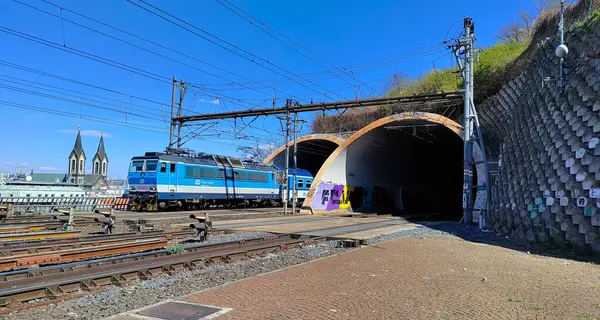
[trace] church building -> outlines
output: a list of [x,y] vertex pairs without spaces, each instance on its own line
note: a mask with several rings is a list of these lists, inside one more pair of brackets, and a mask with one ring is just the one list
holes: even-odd
[[91,174],[86,174],[86,167],[87,157],[83,147],[80,129],[79,128],[73,149],[69,155],[68,160],[69,162],[67,174],[59,174],[31,173],[32,182],[63,183],[75,184],[84,188],[87,194],[91,194],[101,192],[109,187],[107,180],[107,176],[109,161],[105,149],[103,135],[101,135],[96,153],[92,159],[92,167]]

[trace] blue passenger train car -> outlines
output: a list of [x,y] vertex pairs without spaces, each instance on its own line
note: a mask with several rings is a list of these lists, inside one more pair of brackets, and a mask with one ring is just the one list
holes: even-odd
[[[128,175],[130,203],[133,210],[165,210],[170,208],[185,209],[195,209],[213,206],[252,206],[277,205],[281,203],[284,191],[285,171],[277,168],[244,161],[232,157],[204,154],[176,154],[168,153],[148,152],[143,156],[132,157]],[[296,182],[293,181],[293,173],[290,168],[287,177],[290,188],[296,183],[300,201],[305,197],[312,182],[312,176],[307,170],[297,169]],[[293,193],[287,192],[285,196],[291,199]]]

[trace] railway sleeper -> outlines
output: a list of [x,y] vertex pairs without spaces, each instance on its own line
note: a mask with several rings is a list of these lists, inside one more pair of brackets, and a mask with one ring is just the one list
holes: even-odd
[[[46,288],[33,289],[33,290],[3,297],[0,298],[0,306],[6,306],[13,301],[18,302],[47,297],[57,297],[65,293],[76,291],[80,289],[89,290],[92,288],[111,284],[122,285],[126,282],[137,279],[146,279],[156,275],[164,273],[171,275],[176,272],[181,270],[202,267],[207,264],[231,261],[244,258],[256,254],[277,251],[285,248],[298,246],[307,241],[316,241],[326,239],[322,237],[317,237],[289,242],[285,240],[290,240],[289,234],[278,237],[283,242],[260,248],[252,248],[252,246],[246,249],[236,250],[230,250],[231,252],[220,254],[216,253],[212,254],[210,252],[196,257],[190,252],[179,258],[175,255],[169,259],[175,259],[174,263],[160,266],[157,265],[147,269],[132,270],[133,264],[128,267],[121,267],[125,273],[117,273],[110,275],[104,275],[100,273],[85,280],[81,280],[61,285],[51,285]],[[104,268],[108,267],[107,263],[102,265]],[[41,271],[38,275],[45,275]],[[136,260],[127,260],[132,263]],[[185,257],[189,254],[191,259]],[[70,269],[64,268],[64,272]],[[257,241],[251,241],[255,243],[260,243]],[[40,279],[43,282],[48,280]]]

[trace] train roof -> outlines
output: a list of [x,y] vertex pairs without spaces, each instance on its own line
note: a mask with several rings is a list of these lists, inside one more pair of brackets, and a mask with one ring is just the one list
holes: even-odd
[[195,154],[188,154],[184,155],[156,152],[146,152],[144,156],[135,156],[131,160],[155,159],[167,161],[180,162],[202,165],[237,168],[267,171],[276,171],[275,168],[248,161],[243,161],[237,158],[225,156],[201,153]]

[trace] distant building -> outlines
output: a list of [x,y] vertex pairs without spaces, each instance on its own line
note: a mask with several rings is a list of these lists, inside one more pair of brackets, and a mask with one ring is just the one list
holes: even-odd
[[32,183],[66,183],[82,187],[88,195],[103,195],[109,188],[109,184],[107,180],[108,165],[109,163],[104,144],[102,135],[96,153],[92,160],[92,174],[85,174],[86,162],[86,155],[83,148],[80,130],[79,129],[73,149],[69,155],[68,173],[64,174],[32,173],[30,175]]

